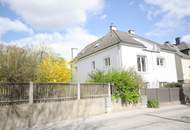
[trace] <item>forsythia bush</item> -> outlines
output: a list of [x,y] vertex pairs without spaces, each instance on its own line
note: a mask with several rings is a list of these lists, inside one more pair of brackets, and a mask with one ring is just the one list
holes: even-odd
[[68,82],[71,78],[71,72],[69,68],[69,64],[62,58],[54,57],[52,56],[48,56],[44,58],[39,65],[38,70],[38,81],[43,82]]

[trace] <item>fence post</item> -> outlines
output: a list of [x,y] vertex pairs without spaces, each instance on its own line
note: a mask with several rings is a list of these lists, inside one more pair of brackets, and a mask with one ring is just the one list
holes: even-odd
[[106,113],[111,112],[112,108],[111,95],[111,86],[109,82],[108,84],[108,97],[105,98],[105,101]]
[[111,86],[109,82],[108,85],[108,97],[111,97]]
[[145,95],[147,95],[147,88],[145,88]]
[[159,90],[160,89],[156,88],[156,97],[159,102]]
[[30,81],[29,88],[29,104],[33,104],[33,83],[34,82]]
[[171,102],[171,90],[172,89],[168,88],[169,92],[169,102]]
[[80,100],[80,83],[78,81],[77,86],[77,99]]

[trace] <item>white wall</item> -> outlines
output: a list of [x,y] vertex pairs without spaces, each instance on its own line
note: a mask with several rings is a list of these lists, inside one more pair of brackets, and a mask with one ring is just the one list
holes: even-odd
[[[177,82],[177,76],[175,58],[175,54],[173,53],[161,51],[160,53],[156,52],[152,52],[141,49],[143,48],[132,47],[121,44],[114,46],[103,50],[94,54],[79,60],[76,64],[76,65],[78,69],[74,75],[74,81],[84,82],[89,79],[89,74],[94,71],[92,65],[92,61],[95,61],[96,65],[96,70],[106,70],[106,68],[104,62],[104,58],[109,57],[111,58],[111,67],[109,68],[119,69],[123,68],[126,69],[131,68],[135,68],[137,71],[137,55],[143,55],[147,57],[147,72],[139,72],[142,76],[144,78],[145,82],[149,82],[150,87],[159,87],[159,82]],[[156,61],[157,57],[162,57],[166,60],[164,66],[157,66],[157,62]]]
[[184,81],[186,83],[190,83],[190,59],[185,59],[180,56],[176,54],[175,56],[176,58],[176,63],[177,73],[177,77],[179,81]]
[[[92,61],[95,61],[96,66],[96,70],[107,70],[104,63],[104,58],[109,57],[110,57],[111,63],[110,69],[112,68],[117,69],[121,67],[119,49],[119,45],[117,45],[112,47],[102,50],[104,51],[100,51],[95,54],[89,56],[79,60],[76,64],[78,70],[77,70],[75,74],[74,75],[74,81],[77,82],[79,78],[79,82],[85,82],[89,77],[88,75],[92,72],[94,71],[92,65]],[[77,77],[77,72],[78,71],[78,75]]]
[[177,77],[178,81],[183,81],[184,80],[183,73],[182,63],[182,59],[181,56],[180,56],[176,54],[175,57],[176,61],[176,65]]
[[190,59],[181,59],[182,61],[183,75],[183,77],[184,81],[189,83],[190,81]]
[[[177,76],[175,62],[175,57],[174,53],[164,52],[159,52],[161,53],[146,51],[141,48],[137,48],[123,45],[121,45],[122,63],[122,67],[126,69],[131,67],[136,69],[137,71],[137,55],[143,55],[147,57],[147,72],[139,72],[143,77],[146,82],[149,82],[150,87],[159,87],[159,82],[177,82]],[[156,58],[158,57],[162,57],[165,58],[165,64],[163,67],[157,66]]]

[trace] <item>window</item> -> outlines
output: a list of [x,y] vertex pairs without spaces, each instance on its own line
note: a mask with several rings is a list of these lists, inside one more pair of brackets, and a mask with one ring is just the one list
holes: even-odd
[[163,87],[167,85],[167,82],[159,82],[159,87]]
[[143,88],[149,88],[150,87],[150,83],[148,82],[144,82],[144,84]]
[[138,71],[142,72],[146,72],[146,56],[139,56],[141,55],[137,56],[137,63]]
[[94,71],[96,69],[95,62],[96,61],[92,61],[92,67]]
[[157,58],[157,65],[160,66],[164,66],[164,58]]
[[110,58],[111,57],[108,57],[104,59],[105,66],[107,67],[111,65]]

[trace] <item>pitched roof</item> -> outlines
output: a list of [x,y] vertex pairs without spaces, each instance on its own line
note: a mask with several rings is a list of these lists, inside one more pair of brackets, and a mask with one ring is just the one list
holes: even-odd
[[176,50],[174,48],[168,47],[168,46],[164,44],[160,44],[156,42],[142,37],[137,35],[133,36],[139,39],[142,39],[143,40],[157,45],[157,47],[158,45],[161,50],[166,50],[175,52]]
[[178,45],[177,46],[179,50],[183,50],[190,49],[190,44],[183,42]]
[[136,46],[144,48],[146,48],[142,43],[134,39],[135,38],[139,38],[147,41],[158,45],[160,48],[160,49],[164,50],[175,51],[175,50],[165,45],[162,45],[150,40],[144,38],[137,35],[131,34],[127,33],[129,32],[124,32],[113,30],[112,30],[104,36],[92,43],[88,45],[83,49],[81,51],[77,56],[76,58],[79,59],[83,58],[92,54],[94,54],[94,53],[104,49],[120,43],[121,42],[125,44]]
[[186,59],[190,59],[190,56],[187,55],[181,52],[177,46],[173,44],[166,44],[167,46],[176,50],[176,54],[177,54],[183,58]]

